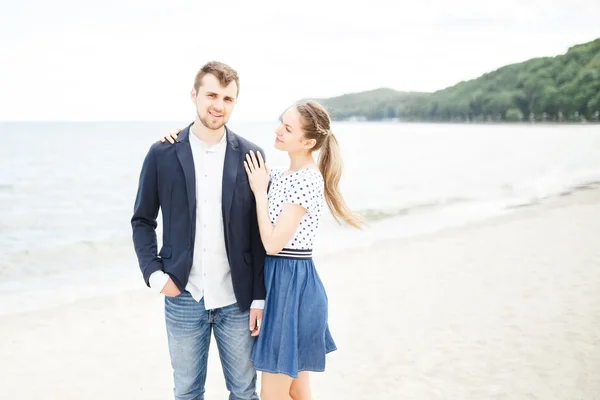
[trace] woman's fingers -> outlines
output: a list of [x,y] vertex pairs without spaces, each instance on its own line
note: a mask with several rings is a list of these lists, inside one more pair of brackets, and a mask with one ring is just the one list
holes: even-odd
[[264,160],[261,153],[259,152],[255,153],[251,150],[250,152],[246,154],[246,159],[245,164],[246,162],[248,167],[250,171],[250,172],[254,172],[254,170],[260,169],[264,169],[268,174],[268,169],[264,162]]
[[254,168],[257,169],[261,168],[261,164],[259,163],[255,153],[251,150],[250,149],[250,154],[253,162],[254,164]]
[[258,161],[261,168],[264,167],[265,167],[264,161],[260,152],[257,152]]
[[251,154],[247,154],[246,157],[247,162],[251,172],[253,172],[256,168],[256,164]]

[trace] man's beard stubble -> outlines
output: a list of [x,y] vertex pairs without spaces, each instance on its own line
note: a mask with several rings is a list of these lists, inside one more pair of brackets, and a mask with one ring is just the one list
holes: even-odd
[[[211,125],[207,122],[207,118],[209,118],[210,117],[204,118],[197,112],[197,115],[199,120],[203,125],[205,127],[212,130],[218,130],[222,128],[225,125],[226,121],[224,119],[223,123],[219,124],[215,125],[217,126]],[[207,110],[207,115],[210,116],[210,114]]]

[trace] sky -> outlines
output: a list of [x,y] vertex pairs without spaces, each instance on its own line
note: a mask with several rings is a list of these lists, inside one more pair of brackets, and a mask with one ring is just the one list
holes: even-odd
[[481,75],[505,65],[537,57],[563,54],[573,45],[600,38],[600,1],[512,0],[485,2],[478,0],[423,0],[415,1],[371,0],[354,4],[339,0],[266,1],[118,0],[91,1],[79,0],[23,0],[12,2],[2,0],[0,19],[0,120],[150,120],[187,121],[195,115],[189,96],[195,74],[209,60],[223,61],[235,68],[240,76],[240,93],[232,120],[247,121],[275,120],[293,102],[306,97],[327,97],[384,87],[407,91],[435,91]]

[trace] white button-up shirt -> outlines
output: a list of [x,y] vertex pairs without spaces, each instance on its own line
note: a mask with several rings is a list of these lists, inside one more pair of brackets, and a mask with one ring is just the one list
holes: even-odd
[[[198,303],[203,297],[206,310],[224,307],[236,303],[231,276],[231,272],[225,246],[222,212],[222,185],[224,161],[227,145],[225,133],[220,142],[213,146],[209,146],[194,135],[190,129],[189,139],[194,162],[196,185],[196,233],[195,237],[193,262],[188,282],[186,289]],[[162,271],[156,271],[150,277],[150,286],[161,291],[170,277]],[[251,308],[263,308],[265,302],[254,300]]]

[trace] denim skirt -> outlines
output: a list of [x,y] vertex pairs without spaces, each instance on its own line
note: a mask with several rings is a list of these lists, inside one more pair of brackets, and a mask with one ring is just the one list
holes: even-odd
[[300,371],[324,372],[326,354],[337,349],[328,327],[328,303],[327,296],[312,259],[312,250],[303,250],[283,249],[279,254],[266,257],[264,269],[266,292],[265,304],[261,329],[253,350],[252,361],[255,369],[264,372],[285,374],[296,379]]

